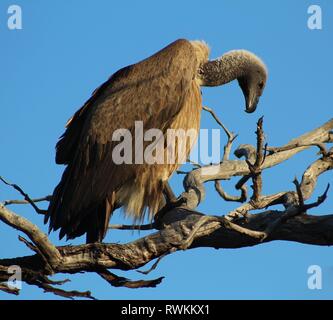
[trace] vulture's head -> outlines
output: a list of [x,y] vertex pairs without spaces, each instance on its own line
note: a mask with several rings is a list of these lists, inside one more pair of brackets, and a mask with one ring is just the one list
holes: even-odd
[[266,84],[267,76],[267,68],[261,59],[251,52],[244,50],[233,50],[223,55],[218,59],[202,63],[199,69],[198,77],[201,85],[206,86],[217,86],[222,85],[237,79],[245,98],[245,111],[251,113],[255,111],[260,97],[262,94]]
[[267,70],[264,64],[256,56],[251,53],[247,53],[247,55],[251,55],[252,61],[244,71],[244,74],[243,74],[237,78],[240,88],[241,88],[245,98],[245,112],[251,113],[255,111],[260,98],[262,94],[266,84],[267,76]]

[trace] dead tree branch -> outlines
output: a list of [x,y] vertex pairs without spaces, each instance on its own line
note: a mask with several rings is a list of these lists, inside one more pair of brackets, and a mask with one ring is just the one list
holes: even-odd
[[[31,204],[37,213],[41,213],[35,202],[48,200],[48,197],[32,199],[18,185],[12,184],[1,178],[3,182],[17,190],[25,200],[11,200],[0,203],[0,221],[23,233],[29,240],[20,235],[19,240],[35,253],[24,257],[0,259],[0,290],[12,294],[18,294],[19,290],[10,286],[9,281],[11,274],[8,268],[15,265],[22,269],[22,281],[27,285],[34,285],[46,291],[68,298],[78,297],[93,298],[90,292],[66,291],[56,287],[69,280],[53,281],[48,277],[58,274],[70,274],[93,271],[113,286],[131,288],[154,287],[162,281],[163,277],[150,280],[133,280],[115,275],[109,270],[136,270],[155,260],[153,266],[148,270],[140,273],[147,274],[156,268],[160,260],[173,252],[201,247],[226,248],[238,248],[252,246],[271,241],[284,240],[314,245],[333,245],[333,215],[310,215],[306,212],[321,205],[327,199],[329,187],[314,203],[307,203],[314,191],[319,177],[325,172],[333,169],[333,148],[328,150],[326,143],[333,142],[333,119],[322,126],[291,141],[284,146],[273,149],[265,146],[262,118],[257,125],[257,146],[241,145],[235,152],[236,156],[245,157],[245,160],[229,160],[229,154],[220,164],[200,167],[186,174],[184,181],[185,192],[178,205],[165,207],[152,223],[143,226],[111,225],[110,228],[125,230],[155,230],[154,232],[126,244],[100,243],[78,245],[54,246],[43,232],[34,224],[5,206],[11,204]],[[277,165],[313,145],[318,146],[320,150],[320,158],[314,161],[304,172],[300,182],[295,180],[296,190],[283,191],[270,195],[262,195],[262,171]],[[251,200],[228,213],[222,211],[212,215],[205,215],[194,210],[203,199],[205,194],[204,183],[214,180],[216,189],[222,198],[228,201],[243,202],[247,200],[246,183],[251,178],[253,182],[254,190]],[[230,196],[222,188],[219,181],[239,175],[240,179],[235,188],[242,191],[240,196]],[[281,210],[268,210],[275,205],[282,206]],[[250,214],[254,209],[258,212]],[[268,156],[266,150],[270,150]]]
[[[227,180],[235,176],[249,177],[250,171],[246,160],[228,160],[216,165],[204,166],[187,173],[184,180],[184,185],[187,196],[187,207],[192,209],[196,208],[205,197],[205,192],[204,183],[217,180]],[[331,131],[333,128],[333,118],[323,125],[312,131],[292,140],[287,144],[284,147],[283,151],[268,155],[262,165],[262,170],[265,170],[277,165],[289,159],[298,153],[307,149],[313,145],[313,143],[326,143],[333,142],[333,135]],[[247,161],[252,161],[248,157]],[[253,151],[249,156],[253,155]],[[253,150],[253,147],[248,149]]]
[[[0,180],[5,184],[12,187],[16,190],[23,196],[25,201],[31,205],[38,214],[45,214],[45,211],[38,208],[35,203],[36,201],[32,200],[27,193],[25,193],[21,187],[16,184],[10,183],[0,176]],[[8,200],[7,203],[8,205]],[[10,200],[9,203],[11,202]],[[14,199],[13,201],[15,201]],[[5,204],[6,206],[6,203]]]
[[[10,205],[26,204],[30,204],[30,202],[26,200],[18,200],[12,199],[14,200],[5,200],[3,203],[3,205],[7,206]],[[50,195],[44,197],[31,199],[32,202],[35,203],[46,201],[50,201],[50,200],[52,196]]]

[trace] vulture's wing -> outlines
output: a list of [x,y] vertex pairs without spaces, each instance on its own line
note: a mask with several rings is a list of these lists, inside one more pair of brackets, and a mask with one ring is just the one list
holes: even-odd
[[[61,228],[61,238],[65,233],[70,238],[78,236],[86,232],[89,225],[95,223],[94,219],[101,219],[93,216],[92,212],[127,181],[133,178],[133,171],[126,165],[115,165],[112,160],[112,149],[118,142],[112,142],[113,132],[120,128],[128,129],[133,133],[135,121],[143,121],[144,129],[154,128],[165,130],[179,111],[196,73],[197,62],[193,46],[186,40],[177,40],[151,57],[136,64],[124,68],[115,73],[111,78],[95,91],[92,96],[81,109],[77,111],[68,124],[66,131],[57,144],[56,162],[60,164],[67,164],[61,180],[54,192],[46,218],[46,222],[50,217],[50,229],[56,229]],[[104,210],[109,210],[105,205]]]

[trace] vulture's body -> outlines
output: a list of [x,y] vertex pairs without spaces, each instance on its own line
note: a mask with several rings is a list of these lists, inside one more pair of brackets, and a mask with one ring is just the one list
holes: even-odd
[[[136,221],[142,221],[146,212],[152,216],[157,212],[161,203],[164,184],[189,154],[195,140],[182,146],[186,151],[177,157],[177,139],[172,151],[164,144],[164,160],[170,152],[176,152],[176,161],[172,163],[157,164],[143,163],[135,163],[135,148],[133,140],[133,164],[116,164],[113,160],[113,151],[120,141],[113,141],[113,134],[119,129],[128,129],[135,138],[135,121],[142,121],[144,132],[152,128],[161,130],[165,139],[168,129],[194,130],[197,136],[200,125],[200,115],[202,107],[200,85],[214,86],[228,82],[237,78],[246,98],[248,112],[254,112],[258,98],[261,94],[266,76],[266,70],[261,62],[253,54],[243,51],[232,52],[215,61],[208,62],[209,49],[203,42],[182,40],[177,40],[154,55],[136,64],[123,68],[111,76],[109,80],[97,89],[83,107],[77,111],[67,124],[67,129],[57,144],[56,163],[67,165],[60,182],[54,191],[45,220],[50,220],[50,229],[60,229],[60,237],[74,238],[86,233],[88,242],[100,241],[104,238],[112,212],[119,207],[124,207],[124,211]],[[147,142],[142,146],[144,150],[152,142]]]
[[[54,192],[47,216],[50,220],[50,228],[55,229],[61,228],[60,237],[66,234],[68,238],[74,238],[87,232],[87,241],[100,241],[105,236],[110,216],[115,207],[124,206],[125,212],[139,220],[143,218],[146,208],[152,216],[157,211],[161,201],[163,184],[179,166],[179,160],[172,164],[115,164],[112,160],[112,150],[118,142],[112,141],[113,131],[122,128],[129,129],[135,136],[134,129],[135,121],[142,121],[144,130],[155,128],[165,133],[168,128],[194,129],[198,132],[200,124],[201,102],[200,86],[195,77],[199,64],[208,59],[208,49],[204,44],[199,42],[194,45],[185,40],[178,40],[144,61],[124,68],[115,73],[111,78],[95,91],[92,96],[81,109],[77,111],[67,125],[67,129],[57,145],[56,163],[67,165],[61,180]],[[192,146],[187,143],[186,157],[189,153]]]

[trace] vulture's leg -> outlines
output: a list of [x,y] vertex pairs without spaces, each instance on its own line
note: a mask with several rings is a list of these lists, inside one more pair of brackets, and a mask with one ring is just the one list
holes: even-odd
[[164,196],[167,203],[172,203],[176,201],[177,199],[173,191],[170,186],[169,182],[167,181],[168,182],[163,182],[164,186],[163,191]]
[[182,197],[177,198],[173,192],[168,182],[163,181],[159,182],[163,185],[163,191],[164,199],[161,201],[159,211],[155,214],[154,219],[156,225],[162,227],[161,221],[163,220],[163,216],[169,211],[170,211],[174,208],[179,206],[184,203],[184,198]]
[[165,206],[168,206],[169,209],[171,209],[175,207],[177,207],[184,203],[186,199],[183,198],[183,196],[177,197],[175,195],[171,188],[169,183],[167,182],[163,182],[164,185],[163,192],[165,199],[166,203]]

